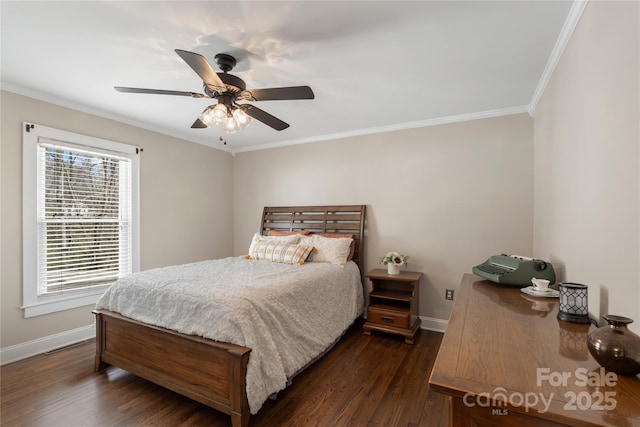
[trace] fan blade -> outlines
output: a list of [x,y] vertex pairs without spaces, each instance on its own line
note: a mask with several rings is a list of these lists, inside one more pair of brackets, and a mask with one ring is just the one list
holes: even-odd
[[295,86],[293,87],[288,87],[272,88],[247,90],[242,92],[238,99],[245,99],[251,101],[282,100],[314,99],[314,94],[312,90],[309,86]]
[[207,125],[199,119],[198,117],[192,125],[191,128],[197,129],[202,128],[208,128],[209,126]]
[[255,119],[260,121],[276,130],[281,131],[289,127],[289,124],[286,123],[272,115],[252,105],[244,104],[239,106],[245,113]]
[[197,98],[202,98],[207,96],[203,94],[190,92],[180,91],[167,90],[147,89],[141,88],[119,87],[114,87],[117,91],[122,92],[129,93],[152,94],[168,95],[187,96]]
[[175,49],[175,52],[198,74],[205,84],[216,89],[217,91],[222,92],[226,91],[226,87],[215,71],[212,68],[204,56],[196,53],[177,49]]

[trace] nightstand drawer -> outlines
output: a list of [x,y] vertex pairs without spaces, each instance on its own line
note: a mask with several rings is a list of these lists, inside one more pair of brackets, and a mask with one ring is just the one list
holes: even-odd
[[404,312],[395,310],[391,310],[370,306],[367,310],[367,321],[369,322],[401,328],[409,328],[411,315],[410,312]]

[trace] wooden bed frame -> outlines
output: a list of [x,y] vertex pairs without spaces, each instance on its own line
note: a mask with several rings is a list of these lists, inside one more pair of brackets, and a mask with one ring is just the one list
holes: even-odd
[[[246,393],[246,371],[251,349],[240,346],[184,334],[139,322],[107,310],[93,310],[96,317],[96,344],[95,371],[103,370],[107,365],[116,366],[138,376],[230,415],[233,427],[245,426],[249,424],[250,413]],[[353,259],[363,271],[364,247],[365,205],[343,206],[264,207],[260,232],[266,236],[269,230],[288,231],[310,230],[317,233],[354,234],[356,243]]]

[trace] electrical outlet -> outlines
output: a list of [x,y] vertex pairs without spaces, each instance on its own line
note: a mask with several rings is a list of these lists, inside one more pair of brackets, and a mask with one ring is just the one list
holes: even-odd
[[452,289],[446,289],[445,295],[445,299],[448,300],[453,300],[454,298],[454,290]]

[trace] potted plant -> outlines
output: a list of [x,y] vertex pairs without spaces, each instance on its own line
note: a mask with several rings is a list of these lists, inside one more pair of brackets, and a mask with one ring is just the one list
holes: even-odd
[[381,257],[381,263],[387,266],[387,270],[388,274],[392,275],[396,275],[400,273],[400,267],[407,264],[408,256],[398,253],[400,252],[391,251],[386,254],[382,259]]

